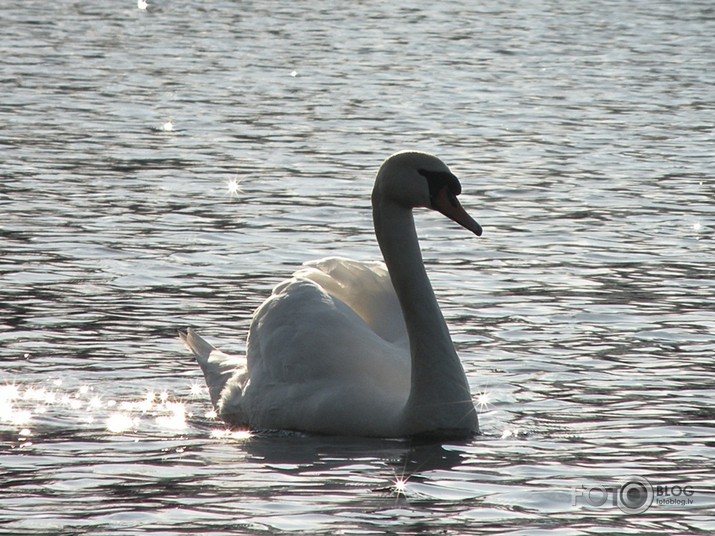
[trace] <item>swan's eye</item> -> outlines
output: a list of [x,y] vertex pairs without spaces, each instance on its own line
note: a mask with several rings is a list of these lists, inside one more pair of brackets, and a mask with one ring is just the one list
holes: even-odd
[[447,171],[432,171],[419,168],[418,172],[425,177],[428,183],[431,204],[434,209],[437,197],[442,189],[447,188],[448,199],[453,206],[457,206],[458,202],[456,198],[461,192],[461,185],[455,175]]

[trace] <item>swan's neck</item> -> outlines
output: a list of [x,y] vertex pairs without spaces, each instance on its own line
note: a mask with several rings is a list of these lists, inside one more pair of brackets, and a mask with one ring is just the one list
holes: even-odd
[[376,235],[403,313],[409,337],[411,353],[411,391],[403,413],[407,434],[443,430],[477,431],[477,420],[469,389],[461,363],[454,348],[447,326],[436,299],[424,266],[411,210],[390,202],[378,201],[372,206]]

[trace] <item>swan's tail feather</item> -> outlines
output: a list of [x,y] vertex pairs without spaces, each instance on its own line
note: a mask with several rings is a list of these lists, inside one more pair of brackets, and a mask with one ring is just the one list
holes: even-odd
[[180,338],[185,345],[194,355],[204,375],[209,391],[210,397],[214,407],[218,407],[218,403],[220,399],[222,390],[230,378],[238,371],[245,370],[245,359],[225,354],[206,341],[191,327],[186,330],[178,332]]

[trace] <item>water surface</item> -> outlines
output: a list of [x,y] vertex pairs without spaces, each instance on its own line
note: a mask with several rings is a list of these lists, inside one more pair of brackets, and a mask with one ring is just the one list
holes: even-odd
[[[15,534],[203,533],[499,533],[503,534],[712,533],[715,471],[715,328],[714,225],[715,12],[709,2],[464,2],[260,2],[151,2],[145,11],[128,2],[28,1],[4,5],[0,55],[0,349],[0,531]],[[191,324],[227,351],[242,352],[252,312],[276,284],[305,260],[337,254],[363,259],[377,258],[368,198],[374,174],[385,156],[407,147],[437,153],[463,181],[463,202],[486,230],[478,240],[435,214],[417,214],[425,261],[479,405],[482,434],[470,442],[428,443],[228,432],[213,416],[199,370],[174,333]],[[652,507],[635,514],[612,503],[585,505],[584,492],[617,486],[646,477],[654,486]]]

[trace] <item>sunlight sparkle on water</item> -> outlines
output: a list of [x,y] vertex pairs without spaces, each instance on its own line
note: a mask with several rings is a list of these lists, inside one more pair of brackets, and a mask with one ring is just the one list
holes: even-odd
[[517,438],[518,436],[522,434],[521,430],[517,428],[507,428],[502,432],[501,439]]
[[169,413],[165,415],[159,415],[156,419],[156,423],[159,427],[176,430],[183,430],[187,427],[186,419],[185,404],[178,402],[173,402],[169,403],[165,403],[164,407]]
[[244,193],[240,186],[241,182],[238,178],[234,177],[226,180],[226,186],[228,193],[231,197],[238,197],[239,195]]
[[215,429],[211,431],[211,436],[213,439],[217,439],[244,440],[250,439],[253,435],[250,430],[241,430],[219,429]]
[[[203,400],[206,387],[196,381],[191,387],[192,396],[185,400],[177,400],[171,392],[165,389],[151,389],[136,398],[112,399],[105,400],[97,393],[105,390],[102,386],[87,384],[63,388],[62,382],[50,380],[43,383],[23,385],[15,383],[0,384],[0,423],[29,430],[31,426],[42,426],[45,419],[55,421],[59,418],[71,426],[98,426],[109,433],[118,434],[146,429],[159,429],[166,433],[182,432],[188,428],[193,414],[188,405],[189,398],[194,398],[200,394]],[[245,439],[245,433],[232,433],[231,439]],[[206,418],[217,418],[214,412]]]
[[134,429],[138,428],[140,422],[139,418],[135,417],[134,418],[129,415],[121,413],[113,413],[107,420],[105,424],[108,431],[114,433],[122,433],[134,428]]
[[125,411],[138,411],[144,413],[151,411],[154,407],[154,403],[157,395],[154,391],[148,391],[144,399],[136,401],[125,401],[120,404],[120,408]]
[[20,389],[14,384],[8,384],[0,386],[0,403],[4,403],[6,401],[10,401],[18,398],[20,393]]
[[55,392],[42,387],[29,386],[25,388],[23,393],[22,388],[14,384],[0,385],[0,422],[5,422],[16,426],[25,425],[31,422],[34,415],[41,415],[47,412],[47,407],[55,403],[57,399]]
[[406,495],[407,489],[407,483],[408,479],[401,477],[396,477],[393,485],[393,489],[396,495]]
[[191,383],[190,388],[190,396],[193,398],[198,398],[203,399],[206,389],[205,385],[201,381],[196,380]]
[[71,395],[66,394],[61,396],[60,401],[61,405],[68,407],[75,411],[79,410],[82,406],[82,400],[76,397],[77,396]]
[[478,394],[476,401],[478,408],[478,412],[483,412],[487,410],[491,401],[491,394],[485,390]]
[[16,408],[11,401],[0,401],[0,422],[5,422],[16,426],[25,425],[31,422],[32,418],[32,411]]

